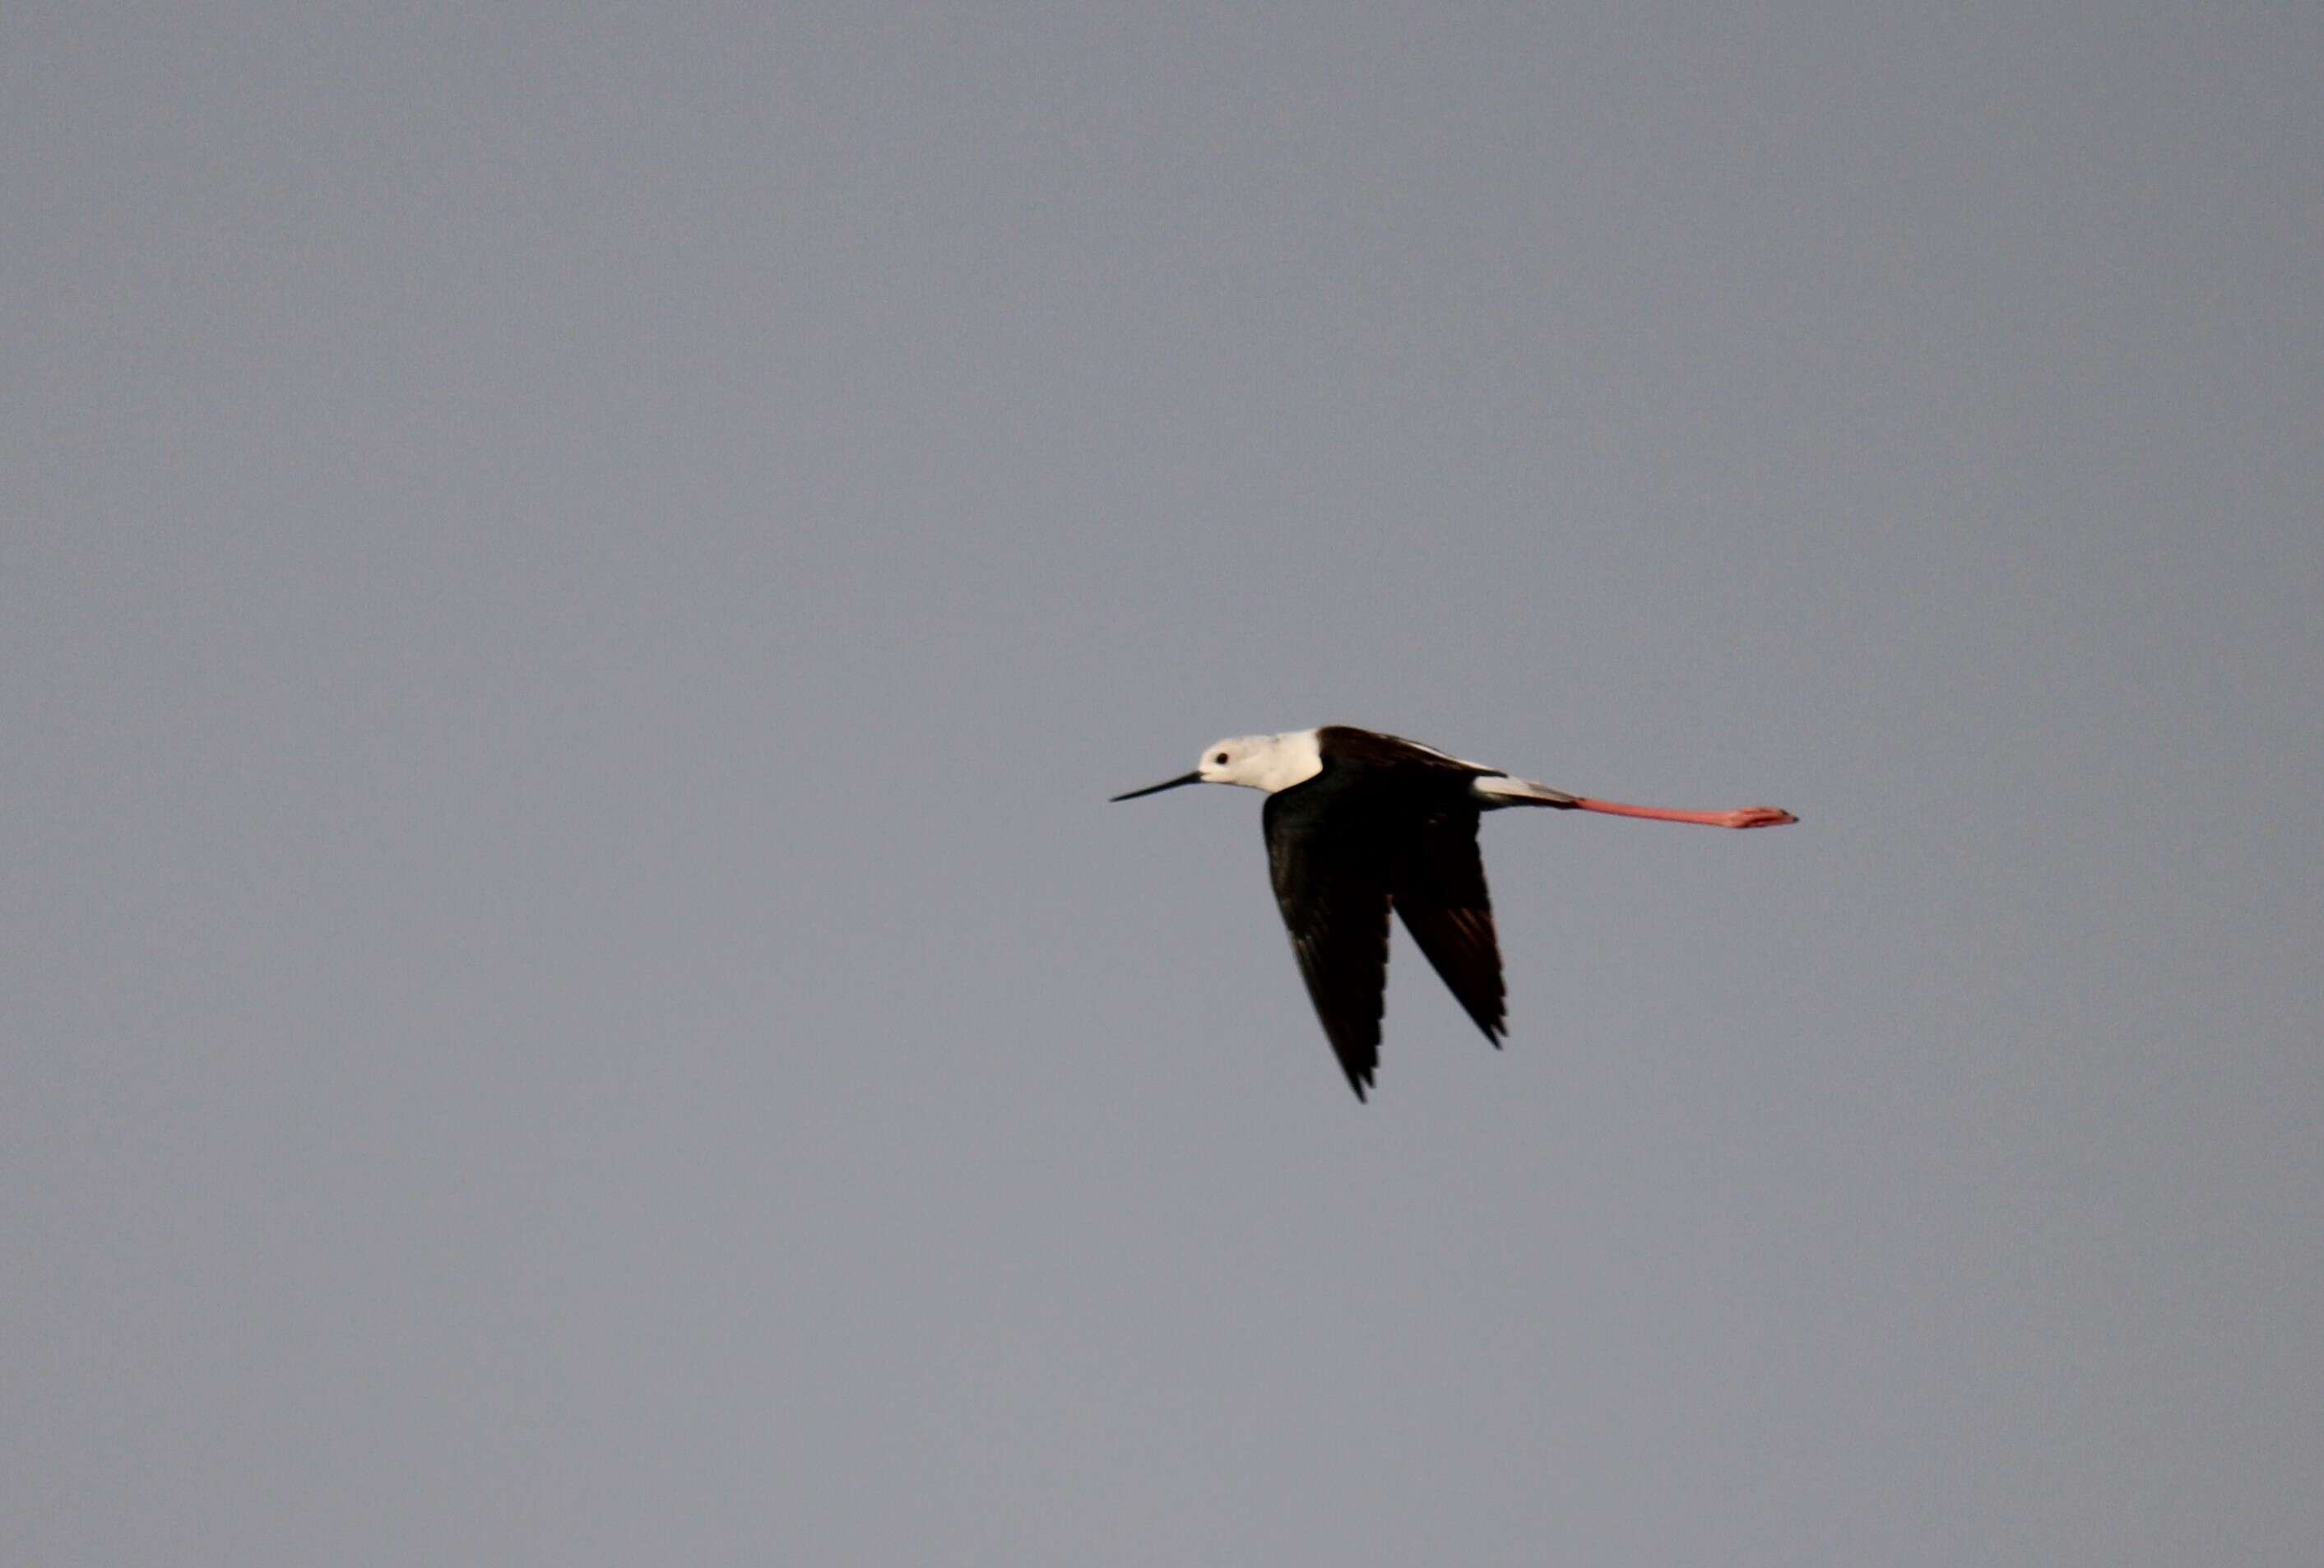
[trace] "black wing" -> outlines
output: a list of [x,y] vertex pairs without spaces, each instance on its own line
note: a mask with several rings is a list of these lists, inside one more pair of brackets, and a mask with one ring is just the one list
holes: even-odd
[[1323,810],[1332,792],[1306,785],[1269,795],[1263,814],[1274,890],[1313,1003],[1351,1086],[1361,1101],[1377,1071],[1386,977],[1391,879],[1378,855],[1378,839],[1357,822],[1328,820]]
[[1452,807],[1429,816],[1392,887],[1393,905],[1408,931],[1457,1000],[1497,1048],[1505,1031],[1505,991],[1502,970],[1478,842],[1479,813]]

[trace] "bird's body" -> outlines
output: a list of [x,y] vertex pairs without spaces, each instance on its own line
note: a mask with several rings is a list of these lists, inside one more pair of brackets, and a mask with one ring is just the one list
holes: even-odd
[[1273,886],[1311,999],[1352,1089],[1363,1099],[1377,1070],[1391,908],[1471,1018],[1498,1047],[1505,1030],[1505,987],[1477,837],[1481,812],[1517,806],[1588,810],[1732,827],[1774,826],[1796,820],[1788,813],[1766,807],[1703,814],[1623,805],[1561,792],[1396,736],[1336,724],[1307,731],[1228,739],[1208,747],[1194,772],[1113,798],[1120,801],[1194,782],[1234,783],[1267,792],[1263,820]]

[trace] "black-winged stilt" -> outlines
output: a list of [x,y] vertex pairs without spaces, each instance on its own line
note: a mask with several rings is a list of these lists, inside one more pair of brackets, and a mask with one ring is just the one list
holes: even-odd
[[1459,1002],[1498,1049],[1506,1028],[1501,966],[1477,839],[1480,812],[1519,806],[1588,811],[1733,828],[1780,826],[1798,819],[1771,806],[1705,813],[1629,805],[1563,792],[1396,736],[1349,726],[1331,725],[1301,732],[1229,738],[1206,748],[1197,768],[1185,775],[1111,798],[1118,802],[1196,782],[1240,785],[1267,791],[1263,819],[1273,886],[1313,1002],[1349,1082],[1360,1102],[1377,1073],[1391,906]]

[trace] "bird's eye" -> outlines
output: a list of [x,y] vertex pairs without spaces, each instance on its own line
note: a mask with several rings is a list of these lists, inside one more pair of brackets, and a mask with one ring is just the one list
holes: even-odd
[[1213,759],[1214,765],[1223,765],[1229,761],[1229,752],[1221,750]]

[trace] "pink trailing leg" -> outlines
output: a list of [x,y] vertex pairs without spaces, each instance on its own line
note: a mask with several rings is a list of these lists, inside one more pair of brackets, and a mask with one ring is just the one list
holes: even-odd
[[1794,824],[1799,819],[1788,811],[1767,806],[1755,806],[1721,812],[1701,812],[1628,804],[1576,796],[1571,808],[1648,819],[1731,828],[1749,828]]

